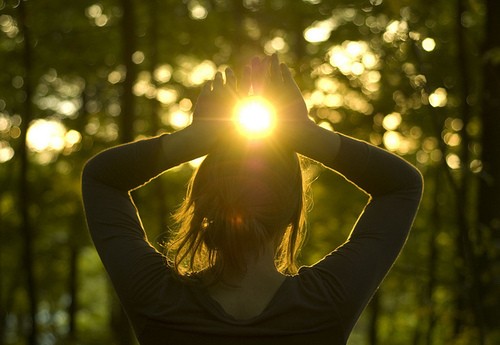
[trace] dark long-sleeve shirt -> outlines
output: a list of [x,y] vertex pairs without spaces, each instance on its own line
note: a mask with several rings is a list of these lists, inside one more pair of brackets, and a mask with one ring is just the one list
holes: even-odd
[[302,267],[297,275],[287,277],[265,310],[258,316],[245,320],[238,320],[227,314],[202,286],[193,286],[176,279],[174,271],[166,264],[165,257],[153,248],[148,241],[137,210],[130,195],[130,191],[146,183],[179,162],[173,162],[162,153],[162,136],[113,148],[96,155],[85,167],[82,179],[82,191],[88,226],[96,248],[142,345],[157,344],[304,344],[345,344],[350,333],[359,316],[396,259],[407,237],[420,201],[422,190],[422,179],[418,171],[399,157],[363,142],[341,135],[339,154],[330,163],[323,162],[370,195],[370,199],[346,242],[311,267]]

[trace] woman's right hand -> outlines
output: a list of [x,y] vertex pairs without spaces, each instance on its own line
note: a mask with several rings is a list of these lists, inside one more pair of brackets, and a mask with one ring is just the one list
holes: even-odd
[[268,98],[276,105],[278,114],[285,120],[290,121],[308,121],[308,111],[301,92],[286,64],[280,63],[277,55],[273,54],[272,56],[259,62],[255,59],[252,61],[253,83],[258,85],[257,87],[264,97]]
[[308,110],[301,92],[292,75],[287,65],[279,62],[277,55],[273,54],[272,56],[262,59],[254,58],[252,62],[252,84],[254,88],[254,92],[262,96],[272,103],[275,108],[278,120],[278,124],[276,130],[276,134],[279,138],[279,140],[283,140],[288,144],[299,139],[299,135],[305,131],[309,131],[319,127],[308,117]]
[[252,84],[254,88],[254,92],[264,97],[274,105],[277,115],[277,124],[274,135],[278,141],[282,143],[292,150],[322,163],[330,162],[337,154],[340,144],[338,135],[317,125],[308,115],[308,110],[300,90],[286,64],[280,63],[276,54],[262,60],[255,58],[252,62]]

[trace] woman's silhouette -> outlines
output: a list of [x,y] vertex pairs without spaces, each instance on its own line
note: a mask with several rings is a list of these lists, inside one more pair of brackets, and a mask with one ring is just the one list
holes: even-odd
[[[204,87],[196,104],[191,125],[177,132],[112,148],[95,156],[85,166],[82,179],[83,197],[88,225],[95,245],[141,344],[235,344],[345,344],[356,321],[398,255],[406,239],[421,198],[422,180],[418,171],[399,157],[365,142],[323,129],[310,120],[303,98],[287,67],[275,56],[261,60],[254,59],[238,86],[231,70],[226,70],[226,81],[219,72],[213,81]],[[342,175],[369,195],[369,201],[345,243],[314,265],[297,269],[296,257],[302,243],[304,218],[304,186],[299,155],[305,156]],[[176,214],[178,227],[167,246],[167,254],[158,253],[149,243],[130,193],[165,171],[179,164],[207,154],[190,183],[186,199]],[[247,95],[250,88],[273,103],[277,113],[277,126],[271,136],[255,140],[244,138],[234,130],[231,114],[238,97]]]

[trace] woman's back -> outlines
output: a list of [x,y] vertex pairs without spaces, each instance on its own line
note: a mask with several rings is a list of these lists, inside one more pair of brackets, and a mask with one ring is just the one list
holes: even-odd
[[[245,290],[224,291],[220,289],[210,290],[204,285],[180,280],[170,268],[165,265],[165,258],[145,241],[145,235],[135,209],[127,193],[133,180],[142,174],[145,181],[156,175],[158,159],[169,165],[161,149],[162,141],[175,140],[172,135],[120,147],[96,157],[86,167],[83,178],[83,192],[88,222],[94,242],[142,344],[158,344],[147,339],[171,334],[197,336],[199,340],[244,338],[264,340],[320,336],[327,333],[328,344],[335,338],[343,345],[360,314],[396,258],[406,238],[420,199],[421,182],[419,173],[399,158],[379,149],[346,137],[341,137],[342,148],[334,164],[340,173],[354,180],[367,191],[373,190],[371,198],[347,242],[314,266],[302,268],[296,276],[286,277],[283,283],[275,282],[242,302],[237,300]],[[260,294],[269,300],[253,305]],[[256,286],[260,282],[256,280],[246,287]],[[144,172],[131,174],[131,170]],[[354,162],[351,157],[360,157]]]
[[[282,275],[274,264],[279,243],[278,238],[265,236],[245,249],[245,241],[226,242],[226,237],[239,237],[238,229],[248,228],[229,226],[244,220],[240,213],[227,220],[224,236],[220,237],[218,222],[203,214],[195,216],[196,241],[188,241],[186,255],[181,255],[176,267],[149,243],[136,208],[129,192],[143,185],[159,174],[180,163],[206,153],[209,143],[203,141],[210,132],[206,130],[206,123],[193,121],[194,125],[182,131],[113,148],[96,155],[85,167],[82,178],[82,192],[89,230],[97,250],[142,345],[165,344],[247,344],[345,344],[356,321],[396,259],[406,239],[416,213],[422,193],[422,178],[416,169],[395,155],[364,142],[325,130],[307,120],[307,111],[301,110],[303,119],[292,123],[298,127],[292,130],[294,150],[341,174],[369,195],[369,200],[346,242],[311,267],[303,267],[294,275]],[[183,276],[178,268],[188,268],[191,248],[210,249],[206,269]],[[220,244],[237,243],[241,251],[230,250],[233,257],[239,255],[237,265],[226,257],[217,256]],[[266,234],[290,235],[290,228],[283,233],[284,223],[279,228],[259,227]],[[290,84],[292,97],[299,97],[294,85]],[[282,74],[285,82],[292,83],[290,74]],[[195,209],[198,198],[194,198],[192,204]],[[209,197],[203,204],[210,204]]]
[[285,276],[275,270],[271,269],[268,263],[275,264],[272,256],[269,261],[265,256],[261,256],[249,266],[244,274],[231,277],[224,277],[223,281],[207,287],[208,294],[213,300],[217,302],[226,313],[237,320],[247,320],[256,317],[262,313],[272,300],[277,292],[285,281]]

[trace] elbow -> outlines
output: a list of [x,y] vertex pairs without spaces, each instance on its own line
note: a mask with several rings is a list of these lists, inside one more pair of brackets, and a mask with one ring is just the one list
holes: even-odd
[[417,168],[413,167],[413,172],[414,178],[413,176],[414,183],[419,189],[423,189],[424,183],[424,179],[422,174]]
[[85,181],[89,179],[93,174],[91,160],[90,160],[86,162],[83,167],[81,177],[82,175],[82,181]]
[[83,200],[85,206],[85,202],[86,196],[91,189],[91,186],[94,179],[92,176],[93,175],[92,168],[90,164],[89,165],[90,161],[87,161],[84,165],[81,172],[80,183],[80,187]]
[[84,184],[92,180],[95,180],[97,175],[95,160],[95,157],[87,161],[84,165],[82,170],[81,177],[82,184]]
[[411,171],[408,175],[408,189],[412,190],[417,196],[418,194],[419,201],[422,197],[424,186],[424,179],[422,174],[416,167],[412,166],[411,167]]

